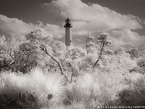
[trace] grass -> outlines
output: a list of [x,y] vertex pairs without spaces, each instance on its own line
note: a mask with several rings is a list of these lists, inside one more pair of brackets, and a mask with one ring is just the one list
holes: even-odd
[[27,74],[25,74],[10,72],[6,72],[0,73],[0,109],[56,109],[93,109],[98,107],[96,106],[102,106],[107,105],[116,106],[123,105],[121,106],[132,105],[145,105],[144,101],[145,97],[145,80],[143,74],[136,73],[134,72],[125,74],[117,73],[99,72],[99,70],[94,71],[90,72],[79,72],[79,73],[76,78],[76,81],[71,82],[66,84],[65,78],[59,74],[55,73],[47,73],[42,70],[38,68],[36,68]]
[[[28,74],[18,74],[14,73],[6,72],[0,74],[0,98],[1,96],[0,103],[1,101],[0,105],[3,106],[3,104],[6,105],[11,106],[11,102],[17,106],[17,103],[21,97],[19,95],[22,95],[22,99],[23,99],[27,98],[28,100],[21,101],[24,103],[25,106],[25,101],[30,102],[31,105],[31,101],[34,102],[39,105],[39,107],[46,105],[48,106],[55,103],[58,103],[63,95],[65,89],[64,84],[64,79],[61,75],[55,74],[44,74],[41,69],[36,68],[38,69],[34,69]],[[19,98],[15,98],[16,96],[14,95],[18,95],[18,97]],[[7,101],[10,102],[10,104],[7,104]]]

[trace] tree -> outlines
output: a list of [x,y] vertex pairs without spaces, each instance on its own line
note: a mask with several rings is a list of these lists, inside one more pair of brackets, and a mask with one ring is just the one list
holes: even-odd
[[[26,38],[28,41],[28,43],[25,43],[23,47],[20,49],[22,50],[24,54],[26,54],[27,59],[26,61],[25,59],[26,63],[28,62],[28,64],[26,64],[24,65],[28,67],[33,66],[31,67],[39,65],[39,63],[41,63],[45,61],[46,61],[48,62],[43,65],[43,68],[47,68],[47,65],[51,64],[50,62],[54,61],[53,66],[55,66],[55,64],[56,64],[60,71],[60,72],[66,79],[67,81],[67,78],[64,73],[63,70],[62,65],[60,63],[59,59],[55,57],[54,58],[54,54],[57,54],[57,51],[60,51],[57,46],[62,46],[61,48],[62,50],[63,44],[57,41],[54,41],[52,35],[47,35],[43,30],[39,29],[36,30],[27,35]],[[56,69],[58,68],[53,67]],[[42,57],[42,59],[39,58]],[[50,69],[52,69],[51,66]],[[56,44],[58,45],[53,45]],[[24,47],[24,51],[23,49]]]
[[49,49],[49,52],[52,53],[52,50],[50,46],[48,45],[51,45],[51,41],[53,41],[53,37],[51,35],[47,35],[44,31],[40,29],[36,29],[36,30],[32,32],[27,35],[26,36],[26,41],[19,45],[19,49],[18,50],[15,54],[14,59],[15,57],[15,67],[17,70],[22,72],[25,73],[29,71],[34,67],[38,66],[42,68],[46,67],[47,63],[48,63],[50,58],[48,58],[48,56],[41,50],[40,45],[43,44],[48,47],[46,48]]
[[85,52],[82,48],[78,47],[68,47],[65,54],[65,58],[68,58],[74,60],[79,58],[83,58],[85,56]]
[[100,38],[99,36],[97,41],[100,43],[101,43],[101,47],[98,59],[97,60],[94,65],[94,68],[100,60],[103,53],[104,47],[109,44],[110,44],[107,40],[107,34],[106,33],[102,33],[100,36]]
[[16,53],[19,45],[20,43],[21,42],[17,43],[17,41],[14,36],[13,38],[12,36],[11,40],[9,40],[3,35],[4,36],[0,37],[0,70],[10,70],[15,71],[16,67],[15,69],[16,58],[14,57],[18,57],[16,55],[18,54]]
[[47,48],[43,45],[41,45],[41,47],[42,51],[43,51],[55,62],[56,62],[61,72],[61,73],[66,79],[68,81],[67,75],[66,77],[65,75],[62,68],[61,64],[50,54],[49,53],[47,50]]

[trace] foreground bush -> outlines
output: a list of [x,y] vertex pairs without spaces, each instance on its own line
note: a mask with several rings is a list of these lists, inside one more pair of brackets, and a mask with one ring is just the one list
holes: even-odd
[[[133,106],[135,106],[140,109],[144,107],[141,106],[145,106],[145,82],[144,78],[140,78],[142,79],[138,79],[138,80],[131,83],[130,85],[131,86],[123,90],[119,93],[118,94],[118,99],[110,101],[107,101],[109,102],[105,105],[112,106],[122,106],[126,107],[124,106],[129,106],[133,108],[135,107]],[[124,108],[127,109],[127,108],[128,107]]]
[[133,86],[128,89],[124,90],[119,94],[119,98],[121,102],[122,105],[138,106],[145,106],[145,100],[144,102],[145,98],[145,81],[143,77],[142,79],[138,80],[138,81],[133,83]]
[[10,107],[13,109],[36,109],[39,107],[45,106],[49,107],[50,105],[59,103],[61,98],[63,95],[65,87],[64,86],[64,79],[61,75],[55,74],[50,74],[48,75],[41,72],[43,71],[39,69],[35,69],[30,72],[32,73],[26,74],[19,74],[7,72],[3,73],[0,74],[0,105],[1,109],[9,109]]
[[26,91],[24,92],[23,90],[23,92],[19,90],[15,91],[17,90],[13,91],[15,90],[11,90],[4,92],[0,94],[0,109],[37,109],[39,108],[37,98],[35,97],[31,94]]
[[75,109],[95,109],[98,105],[101,106],[109,105],[116,106],[123,105],[121,106],[132,105],[144,105],[145,93],[144,94],[145,88],[145,83],[144,78],[142,79],[143,74],[137,73],[128,73],[124,74],[120,73],[109,73],[104,70],[104,72],[99,72],[99,70],[89,71],[91,72],[85,71],[80,72],[74,77],[72,82],[66,82],[66,80],[61,74],[55,73],[45,72],[38,68],[37,68],[26,74],[18,73],[6,72],[0,73],[0,109]]

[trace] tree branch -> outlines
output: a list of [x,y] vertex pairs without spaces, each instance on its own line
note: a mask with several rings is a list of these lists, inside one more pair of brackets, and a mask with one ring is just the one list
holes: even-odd
[[86,51],[88,55],[88,37],[86,40]]
[[49,54],[45,46],[43,45],[40,46],[40,47],[42,51],[43,51],[55,62],[56,62],[61,72],[61,73],[66,79],[68,82],[68,79],[66,75],[65,76],[62,68],[60,64],[54,57]]
[[100,60],[104,49],[105,43],[106,45],[106,40],[104,40],[102,41],[102,45],[98,59],[95,63],[93,67],[94,69],[95,67]]

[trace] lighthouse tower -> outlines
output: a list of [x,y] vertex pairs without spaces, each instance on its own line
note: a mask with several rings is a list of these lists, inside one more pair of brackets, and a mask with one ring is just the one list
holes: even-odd
[[65,21],[65,26],[64,24],[65,32],[65,42],[66,46],[71,46],[72,40],[71,32],[72,24],[71,26],[71,21],[68,17]]

